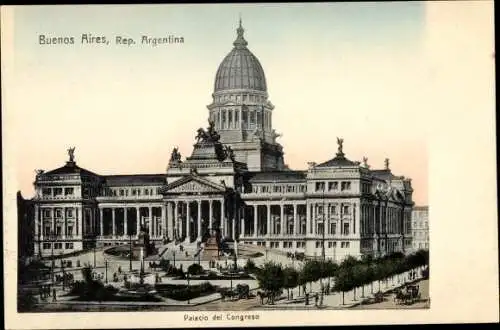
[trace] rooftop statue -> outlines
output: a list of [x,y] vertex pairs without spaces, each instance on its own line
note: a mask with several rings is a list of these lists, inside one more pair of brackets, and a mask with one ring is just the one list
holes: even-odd
[[181,160],[181,155],[179,151],[178,152],[178,147],[174,147],[172,152],[171,155],[170,162],[180,162]]
[[220,138],[220,135],[216,132],[215,128],[215,124],[213,120],[209,120],[209,125],[206,131],[202,128],[197,129],[197,133],[196,137],[197,143],[204,142],[218,142]]
[[368,162],[368,158],[367,157],[363,157],[363,163],[364,167],[369,168],[369,166],[367,162]]
[[277,133],[276,130],[273,129],[272,134],[273,143],[274,141],[275,143],[277,138],[282,136],[282,134],[281,133]]
[[387,170],[391,169],[389,167],[389,158],[386,158],[384,162],[385,164],[385,169]]
[[44,173],[44,170],[42,169],[36,169],[35,171],[37,175],[40,175]]
[[69,157],[69,162],[74,162],[74,155],[75,147],[71,147],[68,149],[67,150]]
[[343,140],[344,142],[343,138],[338,138],[337,136],[338,152],[339,154],[343,154]]
[[230,147],[232,146],[226,146],[225,149],[226,158],[228,158],[232,161],[236,160],[235,159],[234,152],[232,148]]

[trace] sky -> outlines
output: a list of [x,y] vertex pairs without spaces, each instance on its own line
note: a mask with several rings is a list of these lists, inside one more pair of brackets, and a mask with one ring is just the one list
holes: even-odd
[[[63,165],[67,158],[66,148],[74,146],[78,165],[100,174],[164,173],[173,147],[178,145],[183,156],[190,156],[197,128],[206,126],[216,70],[232,47],[240,14],[249,48],[258,57],[265,71],[270,102],[274,103],[273,126],[282,136],[279,141],[284,146],[285,162],[293,169],[306,169],[309,161],[320,163],[334,157],[337,150],[336,137],[344,138],[344,151],[351,160],[361,160],[366,156],[372,168],[383,168],[385,158],[389,158],[393,173],[412,178],[415,202],[420,206],[428,203],[428,156],[427,145],[428,113],[422,100],[428,77],[424,43],[425,9],[422,2],[362,3],[203,5],[37,6],[18,7],[14,10],[12,89],[11,102],[5,112],[14,138],[19,147],[15,149],[17,184],[25,197],[33,196],[34,169],[49,170]],[[171,35],[184,37],[184,43],[153,46],[140,44],[141,35],[160,37]],[[39,45],[38,40],[40,34],[58,37],[75,36],[76,45]],[[110,45],[82,45],[79,41],[82,33],[108,37]],[[132,37],[139,43],[133,46],[114,45],[115,36]]]

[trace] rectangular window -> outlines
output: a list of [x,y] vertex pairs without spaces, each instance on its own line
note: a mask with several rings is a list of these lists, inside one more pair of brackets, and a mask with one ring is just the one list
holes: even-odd
[[61,235],[61,229],[63,229],[59,226],[57,226],[56,229],[56,235],[59,236]]
[[328,248],[332,248],[333,244],[333,242],[328,242]]
[[344,223],[343,226],[344,224],[343,229],[343,235],[349,235],[349,223]]
[[136,189],[132,189],[131,194],[133,196],[137,195],[136,194]]
[[42,195],[45,196],[51,196],[52,194],[52,189],[50,188],[43,188],[42,191]]
[[325,183],[323,182],[316,182],[316,191],[324,191],[325,189]]
[[74,188],[65,188],[64,193],[64,195],[73,195],[74,191]]
[[57,218],[61,218],[62,216],[62,210],[60,209],[56,209],[55,212],[55,217]]
[[145,189],[144,192],[145,195],[149,195],[149,190],[147,189]]
[[70,238],[73,234],[73,228],[72,226],[68,226],[67,229],[67,233],[69,237],[70,235]]
[[43,212],[43,217],[46,218],[50,218],[51,214],[51,210],[49,209],[44,209]]
[[46,250],[51,248],[51,243],[43,243],[43,249]]
[[336,233],[336,224],[337,226],[336,222],[332,222],[334,223],[330,223],[330,234],[335,235]]
[[67,216],[71,218],[72,216],[73,218],[74,214],[73,209],[68,209],[67,212]]
[[63,192],[62,188],[54,188],[54,196],[59,196],[63,194]]
[[349,215],[349,207],[348,205],[344,205],[343,208],[343,214],[345,215]]
[[346,246],[344,247],[349,248],[350,244],[350,242],[346,242],[345,246],[346,244]]
[[73,249],[73,243],[65,243],[65,249]]

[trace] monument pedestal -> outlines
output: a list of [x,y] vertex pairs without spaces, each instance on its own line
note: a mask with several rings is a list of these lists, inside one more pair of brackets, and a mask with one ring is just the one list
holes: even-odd
[[212,259],[217,259],[219,255],[219,248],[216,236],[214,233],[211,233],[210,237],[206,240],[204,250],[204,254],[207,258]]

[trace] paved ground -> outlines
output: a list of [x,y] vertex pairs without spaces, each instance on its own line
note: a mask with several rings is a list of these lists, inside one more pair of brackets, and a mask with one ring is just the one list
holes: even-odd
[[[48,303],[37,307],[37,311],[120,311],[132,310],[137,311],[150,311],[218,310],[286,309],[316,309],[314,296],[310,295],[309,306],[305,305],[303,292],[297,288],[291,290],[295,302],[286,299],[287,293],[285,289],[281,300],[277,301],[275,305],[261,305],[261,300],[257,297],[235,301],[212,300],[220,298],[218,293],[192,300],[190,306],[185,302],[176,302],[166,298],[165,303],[176,304],[180,305],[160,306],[148,305],[140,306],[132,303],[128,306],[119,305],[78,305],[63,302],[70,297],[64,297],[62,287],[57,287],[58,304]],[[420,288],[422,296],[422,301],[409,306],[399,305],[394,304],[392,293],[388,295],[383,303],[358,305],[363,299],[360,298],[362,291],[360,287],[357,291],[355,300],[354,291],[346,292],[342,301],[342,293],[334,293],[324,296],[323,304],[326,309],[342,309],[351,307],[355,309],[427,308],[428,306],[428,280],[421,281]],[[112,282],[113,274],[118,272],[119,266],[124,272],[129,270],[129,260],[110,259],[102,250],[97,250],[95,256],[97,271],[105,278],[105,259],[108,260],[107,274],[109,284],[119,287],[123,287],[123,281]],[[249,247],[248,250],[263,252],[263,256],[251,259],[259,266],[270,260],[297,268],[301,268],[302,262],[292,261],[281,253],[256,247]],[[74,266],[79,259],[81,265],[94,264],[94,251],[74,257],[65,258],[73,261]],[[385,292],[402,285],[402,280],[408,278],[406,273],[397,280],[382,284],[380,289]],[[256,280],[232,280],[233,287],[242,282],[249,284],[250,289],[255,289],[259,286]],[[319,281],[307,285],[307,291],[313,293],[320,292],[321,284]],[[230,287],[232,281],[226,280],[209,281],[215,285],[222,287]],[[152,270],[148,269],[149,262],[145,262],[146,271],[152,273],[148,276],[144,282],[154,284],[154,276]],[[187,284],[187,280],[175,280],[164,277],[161,283]],[[176,260],[176,266],[183,265],[184,271],[195,260]],[[76,280],[81,279],[81,270],[72,270]],[[232,260],[222,260],[218,261],[222,266],[231,265]],[[371,297],[371,286],[367,285],[364,292],[367,297]],[[140,261],[132,261],[132,267],[136,270],[140,268]],[[201,264],[206,270],[208,267],[208,261],[201,260]],[[240,258],[237,263],[242,266],[246,263],[246,259]],[[190,284],[197,284],[205,281],[191,280]],[[378,291],[378,282],[373,288]],[[335,284],[332,279],[329,285]],[[325,285],[328,280],[324,280]]]
[[420,301],[410,305],[404,305],[398,304],[397,306],[394,300],[395,294],[391,293],[386,296],[383,302],[363,305],[359,305],[352,308],[357,309],[415,309],[428,308],[430,307],[429,296],[429,280],[422,280],[415,283],[419,285],[419,289],[421,293],[421,297]]

